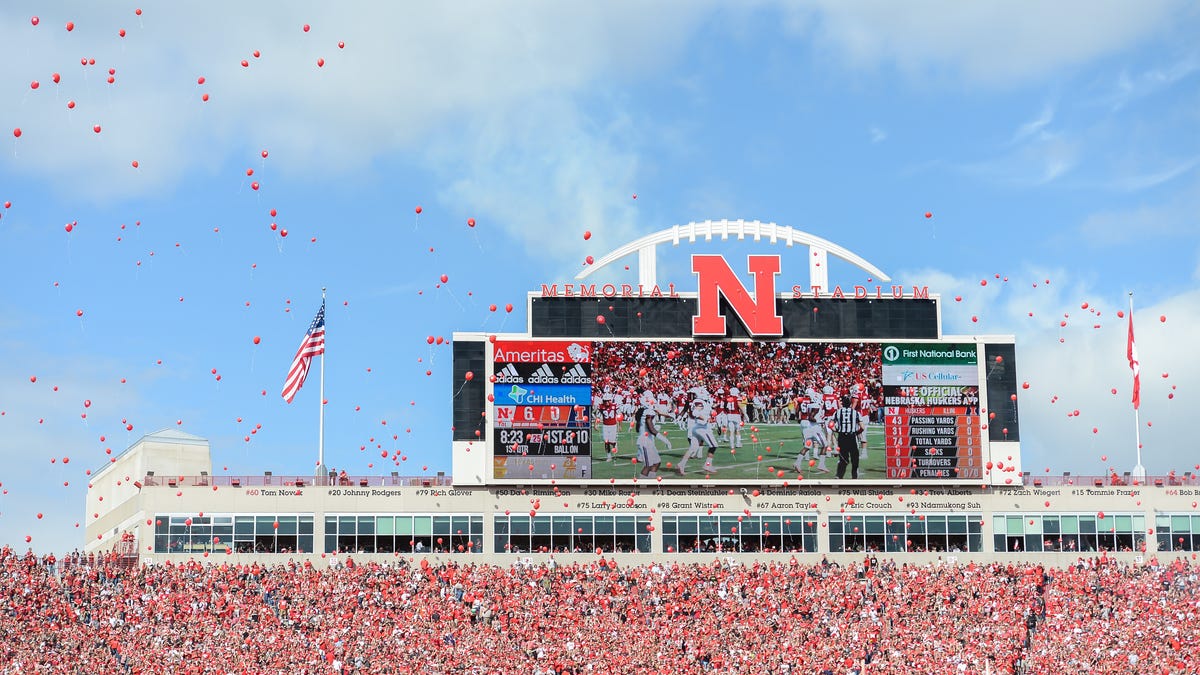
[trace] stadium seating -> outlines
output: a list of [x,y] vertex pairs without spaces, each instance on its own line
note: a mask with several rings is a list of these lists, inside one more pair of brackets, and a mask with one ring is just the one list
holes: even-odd
[[1030,564],[914,566],[870,558],[849,567],[795,562],[739,566],[716,560],[703,564],[660,563],[624,568],[604,561],[567,567],[523,562],[510,568],[481,565],[437,565],[400,558],[385,566],[344,560],[323,570],[295,561],[269,567],[187,563],[128,568],[115,559],[72,555],[60,561],[0,550],[0,634],[23,638],[0,641],[0,672],[7,673],[502,673],[861,673],[1185,673],[1200,663],[1200,588],[1195,567],[1185,560],[1132,566],[1093,557],[1061,570]]

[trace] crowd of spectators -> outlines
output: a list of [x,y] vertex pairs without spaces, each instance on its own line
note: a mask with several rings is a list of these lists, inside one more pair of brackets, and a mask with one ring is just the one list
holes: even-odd
[[432,565],[425,559],[356,563],[351,557],[325,569],[294,561],[267,566],[200,563],[129,565],[117,558],[75,556],[55,562],[6,548],[0,551],[0,673],[101,673],[257,675],[339,673],[513,673],[544,675],[574,673],[787,673],[910,675],[914,673],[1194,673],[1200,661],[1200,591],[1196,567],[1185,561],[1133,565],[1105,559],[1083,559],[1065,570],[1024,563],[913,565],[867,558],[846,567],[828,563],[655,563],[626,568],[600,558],[588,564]]
[[610,387],[616,391],[670,393],[701,386],[712,393],[735,386],[750,400],[760,399],[763,403],[748,410],[752,422],[768,421],[768,410],[772,413],[770,421],[787,422],[787,414],[779,411],[809,390],[819,392],[827,386],[840,396],[849,393],[855,384],[865,386],[869,397],[878,402],[882,394],[880,345],[861,343],[823,343],[807,344],[763,342],[611,342],[597,342],[592,356],[594,385],[599,391]]

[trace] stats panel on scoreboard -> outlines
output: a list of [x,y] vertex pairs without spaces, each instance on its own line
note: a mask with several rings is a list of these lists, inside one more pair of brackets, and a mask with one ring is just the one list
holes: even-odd
[[895,479],[959,479],[976,481],[982,478],[984,464],[980,413],[979,358],[977,346],[972,344],[887,344],[882,351],[884,441],[887,458],[887,477]]
[[[566,480],[683,482],[724,481],[797,481],[912,480],[978,483],[984,477],[987,454],[981,416],[980,346],[970,343],[560,340],[494,340],[489,374],[490,434],[494,481]],[[853,451],[843,449],[833,428],[834,415],[844,404],[852,409],[860,430]]]

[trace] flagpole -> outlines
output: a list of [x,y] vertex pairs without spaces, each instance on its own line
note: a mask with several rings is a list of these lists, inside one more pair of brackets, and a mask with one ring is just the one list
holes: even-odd
[[[1135,429],[1136,457],[1137,461],[1132,473],[1133,477],[1138,481],[1144,483],[1146,476],[1146,470],[1142,464],[1141,453],[1140,428],[1139,405],[1134,405]],[[1133,317],[1133,292],[1129,292],[1129,300],[1130,324],[1132,327]]]
[[[322,348],[320,367],[320,390],[318,399],[319,409],[318,452],[317,475],[319,477],[325,475],[324,454],[324,355],[325,350]],[[326,297],[326,288],[322,286],[322,306],[324,309]]]

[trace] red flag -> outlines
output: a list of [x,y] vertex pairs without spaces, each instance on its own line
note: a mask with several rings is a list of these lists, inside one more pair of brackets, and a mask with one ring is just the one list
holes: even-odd
[[1133,387],[1132,402],[1135,410],[1139,408],[1140,402],[1140,366],[1134,338],[1133,313],[1131,308],[1129,315],[1127,351],[1127,358],[1131,369],[1133,373]]
[[281,396],[290,404],[306,379],[312,357],[323,354],[325,350],[325,305],[323,301],[298,350],[290,367]]

